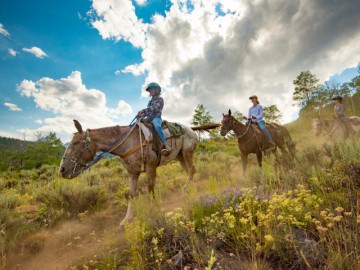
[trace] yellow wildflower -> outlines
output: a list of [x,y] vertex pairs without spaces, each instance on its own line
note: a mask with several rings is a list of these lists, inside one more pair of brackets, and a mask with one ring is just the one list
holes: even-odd
[[240,223],[244,224],[244,225],[248,223],[248,219],[244,218],[241,218],[239,219]]
[[332,228],[334,226],[333,223],[329,223],[328,222],[327,227]]
[[274,242],[274,240],[273,236],[268,234],[269,235],[265,235],[265,241],[270,243]]
[[338,212],[339,212],[339,213],[344,211],[344,208],[340,207],[338,207],[334,210]]
[[352,212],[345,212],[344,215],[347,216],[352,216]]
[[333,218],[333,220],[337,222],[340,222],[343,218],[343,217],[339,215]]
[[159,244],[158,243],[158,239],[154,237],[153,239],[152,237],[152,243],[155,245]]
[[260,243],[256,243],[256,251],[261,252],[262,248],[262,247]]
[[327,215],[327,211],[321,211],[320,214],[321,216],[325,217]]

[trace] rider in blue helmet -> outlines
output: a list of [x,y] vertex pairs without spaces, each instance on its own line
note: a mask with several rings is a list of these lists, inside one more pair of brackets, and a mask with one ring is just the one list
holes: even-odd
[[147,85],[146,89],[149,93],[152,98],[149,102],[146,109],[140,110],[138,113],[139,116],[148,118],[152,123],[161,140],[163,144],[163,148],[161,152],[163,156],[169,156],[171,152],[171,148],[167,144],[166,139],[164,133],[162,129],[162,121],[161,117],[162,111],[164,105],[164,101],[162,97],[160,97],[161,89],[160,85],[155,82],[152,82]]

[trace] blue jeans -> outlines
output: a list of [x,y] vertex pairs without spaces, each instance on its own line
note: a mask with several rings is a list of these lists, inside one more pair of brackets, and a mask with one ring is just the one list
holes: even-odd
[[265,134],[269,141],[273,141],[273,140],[270,134],[265,125],[265,122],[262,120],[257,122],[259,127],[260,127],[261,131]]
[[161,126],[162,126],[162,119],[158,117],[156,117],[151,120],[151,121],[162,142],[165,146],[166,145],[166,141],[164,133]]

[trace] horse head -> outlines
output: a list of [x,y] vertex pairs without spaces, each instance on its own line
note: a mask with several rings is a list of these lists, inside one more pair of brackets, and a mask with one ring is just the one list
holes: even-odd
[[312,122],[312,126],[314,131],[315,136],[319,136],[321,133],[323,125],[323,121],[319,118],[314,118]]
[[70,179],[75,177],[81,173],[83,168],[87,167],[87,163],[93,159],[96,153],[96,144],[90,138],[89,130],[83,131],[80,123],[76,120],[73,121],[78,132],[74,133],[73,137],[68,145],[64,154],[60,165],[59,172],[60,176],[64,178]]
[[223,114],[223,118],[221,122],[221,128],[220,133],[223,137],[224,136],[231,130],[233,130],[234,126],[235,118],[231,115],[231,111],[229,108],[229,113],[227,114]]

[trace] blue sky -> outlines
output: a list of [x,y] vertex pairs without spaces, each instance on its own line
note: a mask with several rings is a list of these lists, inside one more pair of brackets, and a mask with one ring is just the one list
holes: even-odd
[[303,70],[311,70],[320,80],[335,79],[341,83],[357,75],[356,67],[360,60],[359,42],[360,36],[357,30],[359,1],[347,1],[340,6],[331,0],[304,5],[299,1],[274,1],[271,10],[264,0],[251,4],[247,1],[155,0],[123,0],[33,1],[1,0],[0,8],[0,136],[33,139],[36,133],[46,134],[51,131],[56,132],[65,142],[74,131],[72,119],[76,118],[86,127],[93,128],[117,124],[126,125],[134,116],[138,110],[146,106],[148,99],[143,89],[148,82],[157,81],[163,86],[163,94],[165,101],[164,118],[189,124],[196,104],[204,104],[217,121],[229,108],[243,112],[247,111],[249,94],[259,94],[264,105],[276,104],[285,116],[283,121],[288,122],[296,118],[297,110],[291,105],[292,81]]

